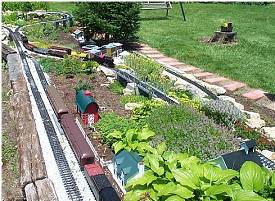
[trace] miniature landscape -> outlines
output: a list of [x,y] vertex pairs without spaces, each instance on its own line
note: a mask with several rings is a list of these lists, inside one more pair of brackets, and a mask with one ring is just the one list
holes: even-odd
[[[187,13],[187,21],[183,22],[179,3],[158,4],[153,13],[141,9],[152,5],[137,3],[71,3],[67,2],[61,3],[5,3],[3,7],[2,50],[2,136],[3,200],[130,200],[165,200],[169,201],[186,200],[229,200],[238,201],[251,200],[272,201],[275,196],[275,110],[262,106],[274,104],[272,84],[268,81],[253,81],[236,68],[233,74],[226,70],[222,71],[216,66],[225,64],[207,54],[215,49],[221,54],[226,54],[226,49],[231,48],[242,49],[242,29],[237,24],[243,24],[233,17],[234,23],[228,22],[221,24],[218,31],[214,32],[219,23],[209,26],[212,32],[201,31],[202,36],[208,32],[208,38],[196,45],[195,50],[191,48],[193,41],[181,51],[175,40],[162,24],[169,23],[171,28],[180,23],[186,24],[185,33],[192,29],[193,14]],[[229,89],[227,82],[223,87],[209,79],[219,79],[212,73],[219,73],[230,78],[245,82],[245,89],[254,91],[253,87],[261,87],[268,92],[259,102],[241,95],[250,92]],[[274,4],[263,5],[205,4],[206,10],[238,7],[256,9],[261,6],[267,10],[274,10]],[[197,10],[205,5],[191,2],[184,9]],[[163,15],[166,8],[171,10],[167,17],[159,19],[154,16]],[[263,56],[253,68],[257,75],[255,66],[263,66],[265,62],[261,63]],[[84,9],[90,9],[95,12],[90,15],[85,14]],[[231,65],[242,64],[248,59],[244,58]],[[21,10],[23,4],[30,6],[30,10]],[[85,147],[85,153],[79,157],[80,149]],[[66,165],[59,161],[56,159],[64,157]],[[68,176],[61,176],[67,166]],[[17,107],[27,107],[18,113]],[[126,27],[121,25],[121,19],[125,20]],[[101,16],[103,10],[110,15]],[[200,46],[206,54],[201,56]],[[193,51],[197,52],[197,56],[190,56]],[[48,135],[53,129],[56,135]],[[200,71],[200,67],[211,72]],[[226,61],[227,67],[231,67],[230,62]],[[27,124],[31,128],[28,135]],[[27,169],[30,165],[30,177]],[[29,141],[33,146],[26,146]],[[19,100],[27,100],[24,104]],[[74,182],[67,186],[68,181]],[[111,24],[106,23],[111,18]],[[209,62],[204,60],[209,56]],[[270,64],[267,68],[275,67]],[[219,16],[210,16],[215,19]]]

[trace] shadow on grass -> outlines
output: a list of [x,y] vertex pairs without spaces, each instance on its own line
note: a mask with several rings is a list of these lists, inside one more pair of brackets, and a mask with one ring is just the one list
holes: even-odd
[[163,17],[158,16],[160,17],[143,17],[139,20],[144,21],[160,20],[170,20],[170,18],[169,17],[161,16]]

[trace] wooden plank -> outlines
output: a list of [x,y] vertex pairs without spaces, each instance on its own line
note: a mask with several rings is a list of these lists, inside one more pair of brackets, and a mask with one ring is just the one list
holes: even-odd
[[37,189],[39,200],[44,201],[58,201],[58,199],[53,185],[50,179],[46,178],[47,179],[39,180],[35,181],[35,184]]
[[25,190],[26,198],[27,201],[37,201],[39,200],[37,192],[34,184],[32,183],[28,184],[27,184],[24,189]]
[[12,86],[14,91],[13,103],[14,111],[16,111],[16,120],[17,130],[19,134],[18,142],[20,157],[19,155],[20,165],[20,183],[23,188],[27,183],[29,183],[38,179],[42,179],[46,177],[46,172],[43,157],[35,124],[34,119],[31,108],[31,104],[29,99],[27,86],[24,78],[21,73],[17,78],[17,79],[12,82]]

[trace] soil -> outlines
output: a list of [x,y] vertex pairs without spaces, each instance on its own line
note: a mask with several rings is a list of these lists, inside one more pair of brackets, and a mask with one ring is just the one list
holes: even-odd
[[[66,78],[66,76],[56,76],[52,74],[50,75],[51,83],[55,86],[62,97],[66,105],[70,112],[80,119],[80,117],[76,110],[75,97],[75,89],[74,89],[77,84],[78,80],[89,81],[93,87],[91,93],[100,108],[100,112],[114,112],[119,115],[126,117],[130,117],[131,113],[132,112],[124,110],[124,106],[120,104],[119,100],[121,95],[116,94],[110,91],[107,86],[109,83],[104,74],[100,72],[96,72],[95,74],[91,75],[82,75],[74,76],[70,78]],[[82,124],[85,131],[99,155],[99,157],[105,161],[109,161],[112,160],[114,154],[111,148],[102,142],[99,135],[90,128]],[[111,172],[106,168],[104,168],[104,172],[117,192],[122,199],[123,193],[119,187],[116,183],[112,176]]]
[[[12,97],[11,88],[7,70],[2,68],[2,143],[2,150],[3,156],[2,154],[3,159],[2,170],[2,200],[8,201],[11,200],[23,200],[23,196],[19,181],[19,155],[17,147],[17,134],[13,118],[12,119],[13,109],[11,103],[10,97]],[[9,149],[8,153],[13,155],[8,160],[4,154],[5,150],[3,150],[3,147],[10,145],[13,150]],[[7,140],[3,140],[4,134],[6,139]]]

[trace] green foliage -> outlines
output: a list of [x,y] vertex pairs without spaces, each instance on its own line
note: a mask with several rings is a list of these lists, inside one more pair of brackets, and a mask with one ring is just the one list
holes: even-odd
[[47,41],[51,42],[57,39],[58,35],[58,30],[54,27],[52,23],[38,23],[23,28],[23,32],[27,35],[29,40],[34,41],[44,40]]
[[143,120],[151,115],[152,110],[156,109],[166,104],[165,102],[160,99],[152,99],[143,102],[141,107],[139,107],[135,108],[132,112],[132,119],[138,121]]
[[159,107],[153,110],[144,121],[148,124],[150,129],[154,131],[158,135],[152,140],[152,145],[155,146],[159,144],[160,142],[165,141],[169,149],[178,153],[183,151],[201,158],[204,160],[208,160],[217,157],[222,154],[236,149],[236,146],[233,133],[230,131],[221,127],[217,126],[213,120],[209,119],[201,113],[187,106],[182,105],[178,106],[171,106],[167,106]]
[[58,75],[62,75],[79,74],[83,73],[88,74],[90,74],[94,72],[94,70],[98,65],[98,63],[93,61],[82,61],[72,56],[66,56],[64,59],[60,60],[49,58],[42,58],[41,57],[40,62],[43,67],[43,70],[46,72],[54,73]]
[[83,80],[85,81],[81,80],[78,80],[75,88],[76,93],[78,93],[78,91],[83,90],[90,90],[90,91],[94,89],[94,87],[89,81]]
[[104,142],[111,146],[117,140],[114,138],[107,138],[107,135],[115,131],[116,130],[122,133],[125,133],[127,130],[132,129],[136,129],[140,128],[140,126],[137,122],[130,119],[124,118],[112,112],[109,113],[103,113],[102,112],[100,121],[95,124],[95,126],[97,130],[100,134],[103,139]]
[[198,110],[201,110],[202,106],[200,100],[196,99],[193,100],[190,96],[187,95],[188,93],[184,91],[178,90],[173,90],[175,91],[171,91],[168,93],[168,97],[169,96],[176,99],[180,103],[184,105],[187,105],[192,107]]
[[144,102],[150,99],[147,98],[147,97],[139,95],[123,95],[125,96],[121,96],[120,98],[120,102],[123,106],[124,105],[127,103],[139,103]]
[[[202,200],[208,201],[213,200],[225,201],[223,200],[242,201],[256,200],[263,201],[271,200],[274,196],[275,178],[275,173],[261,168],[255,163],[248,161],[241,168],[240,173],[234,170],[224,170],[212,164],[201,162],[199,158],[183,153],[177,153],[168,151],[164,142],[155,148],[149,148],[145,154],[144,163],[147,169],[143,176],[139,178],[130,180],[126,186],[127,192],[124,198],[125,201],[146,200],[154,200],[158,201],[169,200],[185,200],[189,201]],[[256,193],[256,192],[264,189],[265,187],[264,195],[260,192]]]
[[123,149],[125,149],[130,152],[131,151],[138,151],[139,155],[144,155],[145,153],[146,152],[152,148],[149,144],[149,140],[156,134],[150,130],[146,127],[142,128],[144,129],[130,129],[125,132],[121,132],[116,130],[107,135],[107,138],[112,139],[110,140],[115,139],[116,142],[113,143],[112,146],[114,149],[115,153],[117,153]]
[[141,55],[133,53],[128,56],[127,56],[125,60],[125,64],[134,70],[137,74],[138,78],[144,81],[145,81],[166,93],[167,93],[174,87],[173,82],[168,78],[161,76],[162,71],[163,72],[164,68],[163,66],[153,60]]
[[97,34],[104,34],[106,41],[110,39],[115,40],[126,41],[135,38],[135,35],[139,29],[139,19],[140,5],[139,3],[121,2],[86,2],[76,4],[76,9],[74,13],[75,18],[79,21],[82,27],[85,27],[85,32],[87,37],[91,36],[95,36]]
[[109,88],[113,93],[117,94],[121,94],[119,95],[123,94],[123,91],[124,87],[121,85],[119,81],[116,80],[108,86],[108,90]]
[[3,1],[2,6],[3,11],[8,11],[6,10],[15,11],[26,11],[43,10],[48,10],[48,4],[45,2],[4,2]]
[[17,163],[18,159],[18,155],[16,145],[16,143],[11,142],[7,134],[8,133],[2,133],[2,160],[4,165],[8,163],[11,164],[12,169],[15,174],[18,174],[18,167]]

